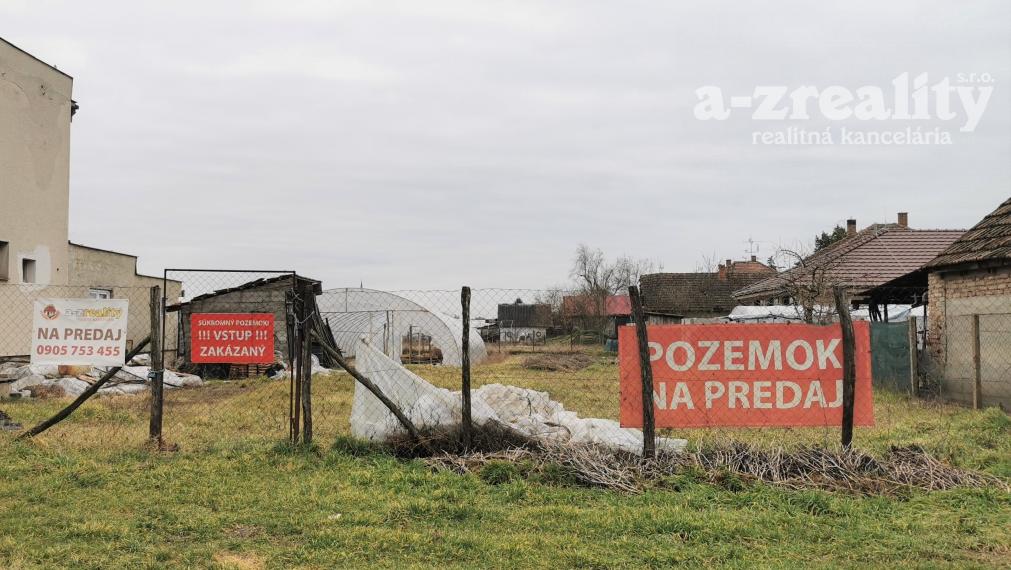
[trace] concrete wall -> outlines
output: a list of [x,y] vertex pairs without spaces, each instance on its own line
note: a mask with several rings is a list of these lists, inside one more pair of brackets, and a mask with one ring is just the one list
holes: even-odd
[[998,268],[943,273],[937,272],[929,274],[928,327],[928,353],[934,369],[940,374],[942,396],[957,401],[971,404],[974,381],[973,342],[972,328],[973,315],[979,315],[983,405],[1001,405],[1011,410],[1011,266]]
[[[50,285],[0,284],[0,359],[15,356],[28,356],[31,350],[34,300],[41,298],[88,298],[89,286]],[[150,289],[140,287],[118,287],[113,289],[113,298],[129,300],[127,343],[128,349],[146,337],[150,331]]]
[[37,284],[66,284],[68,271],[69,166],[72,78],[0,39],[0,241],[8,242],[5,268],[0,268],[0,276],[6,275],[9,283],[22,283],[22,259],[35,260]]
[[[31,344],[32,309],[36,298],[88,298],[92,289],[110,290],[112,297],[130,300],[128,323],[128,348],[141,341],[150,331],[150,287],[162,285],[162,278],[136,274],[136,257],[129,255],[69,244],[68,285],[0,284],[0,357],[29,355]],[[177,326],[176,313],[171,313],[165,316],[166,338],[166,349],[174,350]],[[175,303],[181,294],[181,282],[169,281],[167,287],[168,304]]]
[[[69,249],[70,285],[85,286],[89,289],[104,289],[112,291],[114,297],[125,290],[130,290],[133,297],[133,289],[149,289],[154,286],[163,286],[163,277],[142,275],[137,272],[137,256],[98,249],[71,243]],[[147,330],[150,325],[150,311],[145,301],[143,311],[139,306],[135,311],[131,303],[130,320],[130,329]],[[174,350],[177,326],[177,316],[174,312],[164,315],[166,333],[165,350]],[[182,292],[182,282],[170,280],[166,284],[165,296],[167,305],[177,302]]]

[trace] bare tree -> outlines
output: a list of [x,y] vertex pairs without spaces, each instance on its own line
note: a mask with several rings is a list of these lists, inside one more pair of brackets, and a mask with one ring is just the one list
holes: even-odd
[[644,258],[634,258],[625,254],[609,261],[601,249],[594,249],[585,244],[580,244],[577,248],[570,271],[570,276],[574,281],[575,292],[582,303],[589,306],[582,308],[587,315],[604,316],[607,296],[626,292],[629,286],[638,284],[642,275],[661,270],[662,266],[658,263]]
[[777,276],[780,286],[780,295],[786,298],[786,303],[798,308],[803,312],[803,318],[806,323],[827,323],[835,319],[836,311],[831,301],[833,289],[836,285],[845,285],[832,271],[838,266],[839,260],[822,254],[818,256],[801,248],[794,249],[780,248],[774,256],[777,265],[788,268]]
[[580,244],[577,248],[569,276],[575,280],[575,288],[581,293],[604,297],[622,292],[630,286],[638,284],[640,277],[647,273],[662,270],[662,266],[652,260],[622,255],[610,262],[601,249],[593,249],[585,244]]

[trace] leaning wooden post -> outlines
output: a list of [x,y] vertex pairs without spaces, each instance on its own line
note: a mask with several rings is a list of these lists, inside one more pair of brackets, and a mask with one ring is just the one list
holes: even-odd
[[150,371],[149,375],[151,396],[151,404],[149,430],[149,439],[156,442],[160,445],[162,441],[163,407],[164,399],[163,383],[164,373],[164,357],[162,347],[162,330],[163,300],[160,286],[153,286],[150,293]]
[[655,458],[655,427],[653,393],[653,377],[649,353],[647,327],[645,320],[638,287],[630,285],[629,292],[633,316],[636,328],[638,349],[641,373],[642,415],[643,419],[643,458]]
[[[69,416],[86,401],[94,395],[120,371],[122,367],[117,366],[110,369],[100,378],[63,409],[52,416],[29,430],[18,435],[16,439],[24,439],[33,437],[40,434]],[[135,346],[133,350],[127,353],[124,362],[128,362],[143,351],[151,341],[149,336]]]
[[385,405],[390,412],[394,415],[416,443],[428,452],[433,453],[434,451],[415,426],[398,405],[385,395],[379,387],[349,364],[337,348],[329,345],[317,336],[316,341],[321,343],[321,349],[332,357],[341,368],[346,371]]
[[461,341],[462,351],[461,361],[462,367],[462,380],[461,384],[462,400],[462,426],[463,444],[466,450],[472,446],[473,434],[471,402],[471,371],[469,338],[470,330],[470,309],[471,291],[468,286],[464,286],[461,291],[462,319],[462,337]]
[[972,317],[972,352],[974,377],[972,397],[974,409],[982,409],[982,381],[981,358],[980,327],[980,315],[974,314]]
[[303,425],[302,441],[307,444],[311,443],[313,435],[313,424],[311,395],[312,377],[312,336],[310,332],[312,325],[312,318],[315,307],[315,295],[312,283],[306,282],[302,289],[302,314],[300,318],[301,323],[302,351],[300,359],[302,374],[302,384],[301,388]]
[[919,374],[918,369],[918,352],[917,317],[910,315],[908,319],[909,366],[910,368],[910,385],[911,395],[915,398],[918,394],[918,378]]
[[839,318],[842,336],[843,354],[843,390],[841,440],[843,447],[848,449],[851,445],[853,437],[855,390],[855,334],[846,296],[841,286],[834,286],[834,292],[835,302]]
[[293,307],[294,308],[292,329],[294,333],[294,341],[289,338],[289,342],[295,342],[294,347],[291,352],[294,359],[291,364],[292,388],[292,407],[293,411],[292,422],[292,443],[296,444],[300,441],[301,427],[302,393],[302,379],[303,343],[310,341],[304,338],[305,329],[298,323],[303,313],[301,295],[297,285],[293,285],[293,292],[294,296]]

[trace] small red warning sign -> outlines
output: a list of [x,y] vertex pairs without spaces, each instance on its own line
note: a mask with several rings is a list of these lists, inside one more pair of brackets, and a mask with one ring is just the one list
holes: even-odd
[[268,364],[274,362],[274,315],[270,313],[193,313],[190,320],[191,362],[198,363]]

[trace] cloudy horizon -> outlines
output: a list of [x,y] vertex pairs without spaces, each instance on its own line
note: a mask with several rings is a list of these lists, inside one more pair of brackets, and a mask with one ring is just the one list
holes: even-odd
[[[852,3],[840,8],[781,2],[776,9],[732,3],[688,7],[653,3],[329,2],[174,3],[169,7],[117,2],[81,3],[13,1],[0,4],[0,36],[74,77],[74,98],[82,105],[72,124],[70,236],[77,243],[139,255],[141,272],[159,273],[163,267],[296,269],[333,287],[364,286],[380,289],[452,289],[460,286],[540,288],[564,282],[577,244],[660,261],[667,271],[691,271],[707,259],[745,259],[754,240],[760,260],[856,217],[859,226],[895,220],[896,211],[907,211],[915,228],[968,228],[1008,197],[1011,180],[1011,99],[1004,85],[1011,75],[1011,3],[993,1],[967,5],[940,2]],[[951,145],[753,145],[752,132],[795,125],[764,121],[739,113],[724,121],[702,121],[693,116],[699,86],[718,86],[729,95],[751,94],[758,85],[885,87],[902,74],[928,74],[930,81],[987,73],[994,91],[974,132],[959,132],[960,121],[892,121],[887,128],[950,129]],[[815,131],[831,125],[817,118],[799,125]]]

